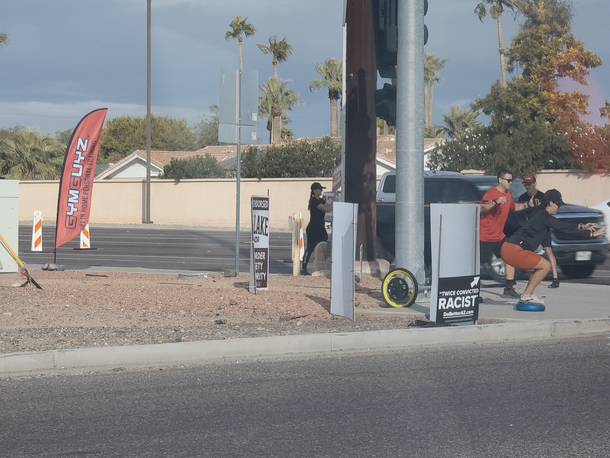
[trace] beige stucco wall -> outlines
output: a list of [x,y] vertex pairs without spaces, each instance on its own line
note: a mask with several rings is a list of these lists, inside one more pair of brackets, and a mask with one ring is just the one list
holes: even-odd
[[[169,180],[151,180],[151,204],[150,217],[154,224],[165,225],[180,225],[234,228],[236,216],[236,181],[229,179],[211,179],[209,180],[183,180],[176,182]],[[333,180],[329,178],[307,179],[267,179],[259,181],[255,179],[241,179],[240,196],[240,221],[242,227],[250,227],[250,195],[270,195],[270,222],[272,228],[288,228],[288,218],[295,212],[301,212],[307,222],[309,215],[307,208],[310,192],[310,186],[313,181],[318,181],[330,191]],[[142,180],[103,180],[94,182],[90,219],[90,223],[107,224],[141,224],[144,218],[144,184]],[[19,185],[19,221],[32,221],[34,211],[42,211],[43,221],[56,221],[57,197],[60,182],[56,181],[22,181]]]
[[[155,224],[215,227],[235,227],[236,207],[236,180],[226,179],[194,180],[171,181],[173,180],[151,180],[151,219]],[[302,212],[306,225],[310,216],[307,207],[312,181],[318,181],[330,191],[333,181],[329,178],[307,179],[242,179],[241,184],[241,227],[250,227],[250,195],[270,195],[270,222],[272,228],[288,228],[288,218],[295,212]],[[144,184],[142,180],[103,180],[94,182],[90,223],[123,224],[142,224],[144,212]],[[550,171],[537,174],[538,188],[543,191],[552,188],[560,189],[566,202],[588,206],[610,197],[610,177],[606,176],[583,174],[566,171]],[[24,181],[19,183],[19,221],[32,221],[34,211],[41,210],[44,221],[56,221],[58,181]]]
[[597,174],[588,174],[565,171],[546,171],[536,176],[537,184],[537,188],[543,191],[553,188],[558,189],[562,194],[563,200],[568,203],[591,206],[603,200],[610,198],[610,177]]

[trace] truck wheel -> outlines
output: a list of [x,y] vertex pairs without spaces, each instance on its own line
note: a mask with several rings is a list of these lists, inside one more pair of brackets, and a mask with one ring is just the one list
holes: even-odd
[[[490,266],[487,270],[488,273],[493,280],[499,283],[504,283],[506,278],[505,269],[505,264],[502,258],[498,258],[492,253],[490,261]],[[515,273],[514,280],[521,279],[525,273],[521,269],[515,269]]]
[[592,275],[595,269],[596,265],[594,264],[580,264],[576,265],[562,265],[560,266],[563,273],[567,278],[572,279],[580,279],[587,278]]
[[393,307],[410,307],[416,300],[418,292],[418,284],[413,274],[406,269],[401,268],[397,268],[390,271],[385,277],[382,283],[382,294],[386,303]]
[[490,266],[488,270],[489,274],[493,280],[500,283],[504,283],[506,278],[505,273],[505,265],[504,261],[500,258],[496,257],[494,253],[492,253],[490,261]]

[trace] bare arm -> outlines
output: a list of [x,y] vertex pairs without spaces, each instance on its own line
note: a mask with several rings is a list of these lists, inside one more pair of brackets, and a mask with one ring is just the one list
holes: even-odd
[[484,213],[489,211],[493,208],[500,205],[508,200],[505,196],[501,196],[494,200],[486,201],[482,201],[480,205],[481,209],[481,213],[482,211]]
[[551,265],[552,273],[554,279],[558,278],[557,263],[551,247],[544,247],[544,250],[547,255],[549,261]]
[[525,203],[516,203],[515,206],[515,210],[513,211],[519,211],[524,210],[529,207],[528,202],[523,202]]

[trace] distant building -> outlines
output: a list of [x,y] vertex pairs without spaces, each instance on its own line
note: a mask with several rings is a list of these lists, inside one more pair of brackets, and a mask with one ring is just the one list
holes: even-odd
[[[151,151],[151,177],[158,177],[163,171],[164,166],[170,163],[171,159],[185,159],[199,155],[204,156],[208,154],[215,158],[222,167],[228,169],[236,165],[237,145],[221,145],[219,146],[209,146],[196,151]],[[146,177],[146,151],[138,150],[115,163],[107,164],[101,164],[96,167],[96,179],[134,179]],[[396,170],[396,150],[395,135],[377,135],[376,175],[379,176],[388,171]],[[445,140],[441,138],[424,139],[424,165],[427,161],[427,156],[438,144],[442,144]],[[322,141],[322,137],[298,139],[310,142]],[[248,149],[250,145],[242,145],[242,155]],[[253,145],[260,149],[266,149],[270,145]],[[336,143],[340,142],[342,138],[332,138]]]
[[[236,157],[237,145],[222,145],[220,146],[209,146],[199,150],[193,151],[151,151],[151,177],[158,177],[163,171],[164,166],[170,163],[171,159],[185,159],[199,155],[203,157],[208,153],[213,157],[221,164]],[[136,150],[136,151],[117,162],[109,165],[98,174],[96,169],[96,180],[109,179],[124,179],[145,178],[147,165],[147,152],[142,150]],[[242,154],[247,149],[248,145],[242,146]]]
[[[396,148],[395,135],[392,134],[388,135],[377,135],[377,176],[382,176],[384,172],[396,170]],[[441,138],[424,138],[424,169],[428,171],[427,162],[429,153],[437,146],[445,142],[445,139]]]

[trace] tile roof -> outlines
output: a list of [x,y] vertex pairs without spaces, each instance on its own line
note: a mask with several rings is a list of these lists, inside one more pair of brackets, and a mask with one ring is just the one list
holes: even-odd
[[[208,153],[220,163],[236,157],[237,145],[226,144],[228,145],[209,146],[195,151],[151,151],[151,162],[161,169],[170,162],[172,158],[180,159],[184,159],[199,155],[204,156]],[[377,157],[385,160],[393,164],[396,164],[396,152],[395,135],[392,134],[388,135],[377,135]],[[119,167],[136,156],[146,159],[146,150],[137,150],[108,167],[101,173],[106,174]],[[426,138],[424,141],[424,149],[425,151],[439,143],[446,141],[441,138]],[[307,138],[302,138],[297,140],[305,140],[312,143],[317,141],[321,141],[324,137],[311,137]],[[266,149],[270,145],[254,145],[261,149]],[[246,151],[250,145],[242,145],[242,153]],[[333,141],[339,142],[342,137],[332,137]],[[96,176],[100,176],[99,172]]]
[[[377,157],[385,160],[394,164],[396,164],[396,150],[395,135],[391,134],[387,135],[377,135]],[[424,138],[424,152],[437,145],[446,141],[442,138]]]

